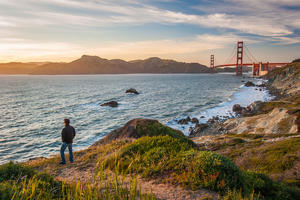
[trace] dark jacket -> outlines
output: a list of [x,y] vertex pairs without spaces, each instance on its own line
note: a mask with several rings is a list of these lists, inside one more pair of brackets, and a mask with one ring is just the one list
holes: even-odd
[[66,142],[68,144],[73,143],[73,138],[74,138],[76,134],[75,130],[72,126],[68,125],[69,126],[64,126],[66,127],[62,129],[62,134],[61,132],[62,138],[62,142]]

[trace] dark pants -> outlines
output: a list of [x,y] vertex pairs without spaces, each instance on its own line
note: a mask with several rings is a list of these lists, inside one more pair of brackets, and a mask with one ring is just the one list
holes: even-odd
[[67,144],[66,142],[63,142],[61,146],[60,153],[62,162],[65,163],[66,161],[65,162],[65,157],[64,152],[67,147],[68,147],[69,153],[69,158],[70,162],[73,162],[73,156],[72,147],[72,143]]

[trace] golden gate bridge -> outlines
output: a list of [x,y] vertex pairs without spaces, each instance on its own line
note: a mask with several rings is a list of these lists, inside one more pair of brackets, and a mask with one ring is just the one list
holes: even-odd
[[252,67],[252,75],[255,76],[261,76],[266,74],[270,71],[277,67],[281,67],[286,65],[290,63],[282,63],[262,62],[258,62],[243,41],[238,41],[236,46],[233,49],[233,50],[230,55],[226,60],[227,61],[223,62],[227,64],[215,65],[215,56],[211,54],[210,61],[210,68],[215,72],[215,68],[234,67],[236,68],[236,75],[240,77],[243,73],[243,67]]

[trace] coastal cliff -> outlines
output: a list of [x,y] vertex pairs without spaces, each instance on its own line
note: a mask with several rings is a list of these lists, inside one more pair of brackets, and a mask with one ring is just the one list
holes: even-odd
[[290,64],[285,67],[277,69],[268,74],[264,78],[268,80],[266,86],[275,97],[273,101],[256,103],[257,110],[252,113],[246,113],[239,117],[226,120],[221,126],[225,130],[226,134],[211,136],[204,136],[194,137],[193,140],[204,150],[210,150],[228,157],[232,159],[241,169],[250,170],[266,174],[274,180],[280,181],[293,186],[300,187],[300,134],[300,62]]
[[58,155],[48,158],[36,158],[24,163],[18,164],[9,163],[0,167],[1,198],[26,197],[45,199],[206,199],[300,199],[300,193],[300,142],[299,127],[300,105],[299,81],[300,63],[293,63],[283,68],[275,70],[265,77],[268,81],[267,86],[277,98],[273,101],[267,102],[260,102],[255,112],[244,113],[237,118],[229,119],[220,123],[222,127],[222,133],[217,132],[212,135],[203,136],[187,137],[181,132],[166,126],[155,120],[145,119],[132,119],[122,127],[113,131],[87,149],[75,152],[76,162],[61,166],[58,165],[60,159]]

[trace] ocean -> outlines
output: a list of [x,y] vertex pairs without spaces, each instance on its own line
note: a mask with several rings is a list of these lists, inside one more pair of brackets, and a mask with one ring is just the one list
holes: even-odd
[[[267,91],[244,87],[242,81],[250,80],[256,82],[260,81],[247,76],[239,77],[225,73],[223,74],[138,74],[126,75],[67,75],[51,76],[43,75],[39,76],[21,75],[0,75],[0,164],[13,160],[22,161],[41,156],[48,157],[59,152],[61,141],[61,132],[64,118],[69,118],[77,133],[74,143],[74,151],[84,149],[113,130],[122,126],[128,121],[135,118],[147,118],[156,119],[169,126],[181,130],[187,135],[189,126],[178,125],[177,120],[187,116],[199,118],[202,123],[214,115],[225,116],[232,115],[231,109],[235,102],[245,106],[257,100],[267,101],[271,98]],[[117,108],[101,107],[100,103],[116,100],[120,104]],[[139,95],[124,93],[128,88],[134,88],[139,91]]]

